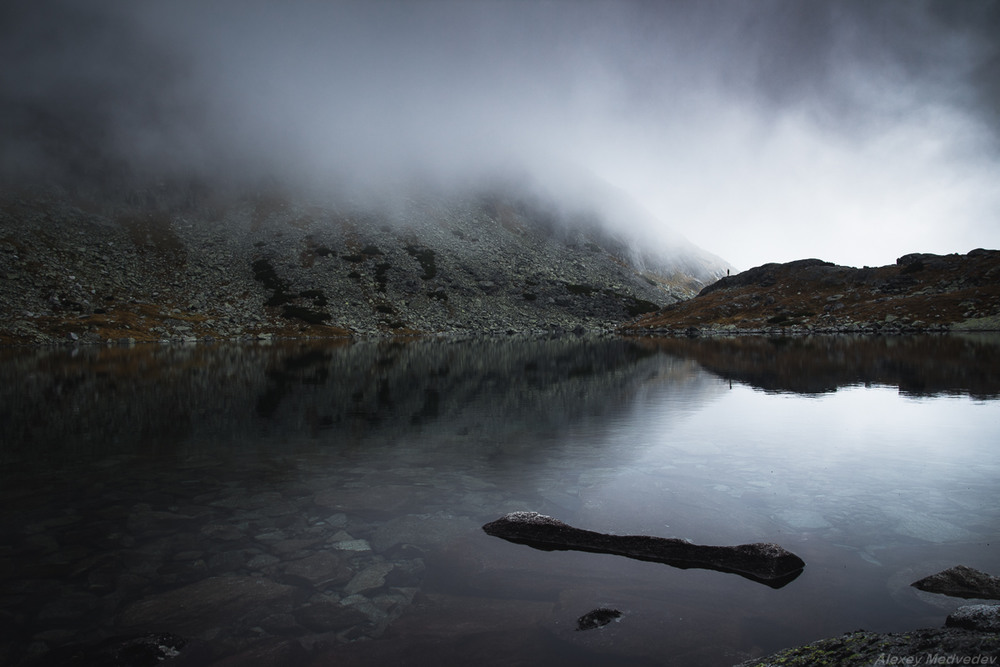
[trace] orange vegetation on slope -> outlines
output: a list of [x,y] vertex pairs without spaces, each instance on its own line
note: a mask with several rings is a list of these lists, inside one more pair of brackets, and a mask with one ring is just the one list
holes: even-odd
[[[169,326],[170,330],[176,331],[180,328],[185,331],[183,338],[189,340],[228,338],[217,333],[212,316],[208,314],[181,313],[167,306],[144,303],[133,303],[107,309],[101,313],[71,317],[59,316],[37,317],[34,322],[39,331],[58,339],[97,342],[156,342],[166,338],[175,339],[177,335],[165,335],[162,330]],[[281,338],[337,338],[350,336],[352,332],[340,327],[312,324],[275,317],[271,322],[255,327],[246,327],[243,337],[256,337],[262,335]],[[0,336],[0,345],[18,344],[23,341],[10,337]]]
[[723,279],[707,287],[695,298],[674,304],[625,325],[622,330],[631,333],[665,332],[690,330],[749,331],[799,330],[803,331],[852,329],[873,330],[931,330],[965,326],[989,329],[997,328],[1000,311],[1000,251],[975,250],[966,255],[908,255],[899,259],[896,265],[861,269],[839,266],[817,260],[802,260],[785,264],[769,264]]

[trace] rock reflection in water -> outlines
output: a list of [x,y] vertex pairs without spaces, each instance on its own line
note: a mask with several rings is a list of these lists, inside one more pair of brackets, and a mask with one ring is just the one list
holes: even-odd
[[724,378],[745,383],[769,391],[811,394],[835,391],[840,387],[855,385],[880,385],[897,386],[903,394],[917,396],[957,394],[984,399],[1000,398],[1000,334],[981,334],[900,336],[832,336],[780,338],[757,336],[704,338],[698,339],[658,338],[639,339],[645,348],[696,360],[706,369]]
[[[427,431],[504,442],[523,429],[558,431],[581,421],[599,421],[628,404],[628,396],[652,374],[694,375],[695,364],[667,358],[632,343],[606,340],[592,345],[572,339],[494,339],[469,341],[435,340],[370,342],[316,346],[304,342],[275,345],[92,347],[5,351],[0,358],[0,405],[3,412],[3,463],[58,465],[61,459],[86,460],[113,453],[130,454],[209,447],[307,434],[339,445]],[[644,371],[643,360],[655,359]]]

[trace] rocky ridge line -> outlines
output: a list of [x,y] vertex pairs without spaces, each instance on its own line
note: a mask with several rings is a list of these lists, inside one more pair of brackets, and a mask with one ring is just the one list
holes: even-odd
[[856,268],[840,266],[813,258],[781,264],[766,264],[720,280],[704,288],[695,298],[669,305],[655,313],[645,314],[620,328],[623,333],[640,334],[687,335],[739,334],[802,335],[821,333],[888,334],[966,330],[1000,331],[1000,251],[977,249],[963,255],[910,254],[899,258],[894,266]]

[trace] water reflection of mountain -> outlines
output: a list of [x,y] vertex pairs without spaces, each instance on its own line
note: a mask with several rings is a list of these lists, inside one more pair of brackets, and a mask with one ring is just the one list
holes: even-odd
[[94,459],[111,454],[143,455],[209,447],[247,446],[307,439],[338,446],[405,437],[467,438],[471,442],[515,442],[520,433],[555,434],[588,422],[599,424],[623,413],[643,386],[665,382],[697,393],[709,378],[693,362],[659,353],[629,340],[601,340],[504,338],[467,340],[433,339],[325,344],[303,342],[269,345],[172,346],[49,348],[0,355],[0,430],[3,436],[0,457],[6,463],[34,461],[43,465]]
[[839,387],[863,384],[897,386],[902,393],[915,396],[966,395],[979,400],[1000,398],[1000,334],[888,337],[860,337],[838,336],[791,338],[749,337],[681,339],[674,338],[642,339],[644,348],[695,360],[707,370],[726,379],[737,381],[768,391],[810,394],[836,391]]

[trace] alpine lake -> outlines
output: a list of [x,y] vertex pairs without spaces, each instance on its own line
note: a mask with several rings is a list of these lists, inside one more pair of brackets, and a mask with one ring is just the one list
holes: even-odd
[[[947,613],[970,601],[917,591],[911,582],[959,563],[1000,576],[1000,334],[893,337],[713,338],[517,337],[7,348],[0,357],[0,665],[98,664],[127,639],[156,636],[165,665],[725,665],[856,629],[889,632],[942,626]],[[730,573],[571,550],[542,550],[490,536],[481,527],[507,512],[537,511],[579,528],[605,533],[683,538],[704,546],[774,542],[804,559],[802,574],[776,587]],[[604,626],[580,630],[577,619],[600,607],[621,612]]]

